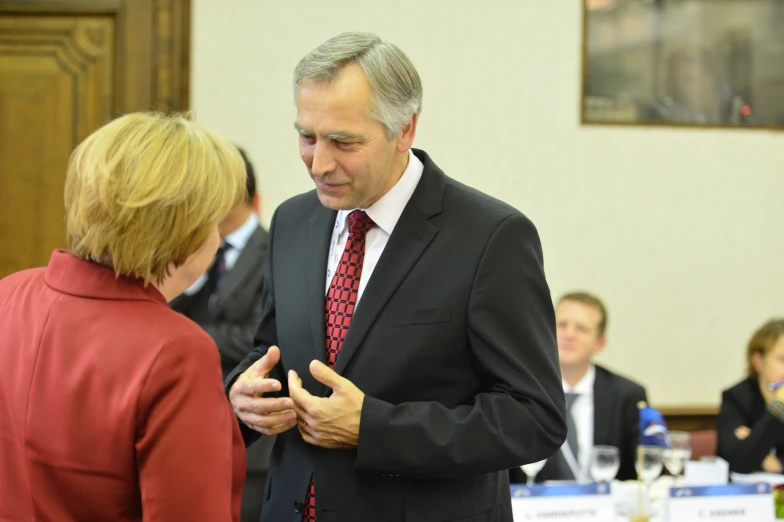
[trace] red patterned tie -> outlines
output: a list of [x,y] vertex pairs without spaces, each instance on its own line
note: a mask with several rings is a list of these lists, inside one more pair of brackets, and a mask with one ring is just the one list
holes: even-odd
[[[374,224],[364,211],[354,210],[348,217],[349,233],[344,251],[331,282],[326,298],[325,314],[326,318],[326,339],[327,361],[329,368],[333,367],[347,334],[358,298],[358,293],[365,254],[365,241],[366,233]],[[314,483],[311,476],[302,522],[316,522]]]

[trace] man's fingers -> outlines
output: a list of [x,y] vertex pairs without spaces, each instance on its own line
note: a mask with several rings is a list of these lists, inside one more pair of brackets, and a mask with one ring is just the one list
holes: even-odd
[[280,352],[278,346],[271,346],[263,357],[256,361],[243,375],[246,378],[261,377],[266,378],[271,370],[277,365],[280,359]]
[[[291,418],[284,421],[284,417],[282,414],[279,419],[269,415],[264,416],[260,416],[253,414],[245,414],[241,420],[249,427],[255,431],[267,435],[275,435],[281,433],[290,429],[297,425],[296,416],[291,416]],[[270,422],[270,417],[273,417],[276,422]]]
[[236,394],[253,397],[257,397],[267,393],[275,393],[281,391],[281,385],[279,381],[275,379],[257,378],[254,378],[241,381],[237,381],[233,387],[232,391]]
[[236,399],[233,404],[236,411],[253,413],[261,415],[271,414],[290,410],[295,413],[293,409],[294,405],[292,400],[288,398],[252,398],[243,396]]
[[302,382],[298,375],[294,370],[289,370],[288,375],[289,396],[293,400],[295,409],[299,412],[306,410],[308,405],[314,398],[309,392],[302,387]]
[[297,417],[293,409],[269,414],[259,414],[252,412],[241,412],[241,420],[247,424],[257,427],[264,428],[271,428],[282,425],[289,425],[294,426],[297,421]]
[[317,360],[313,360],[310,364],[309,369],[314,378],[318,381],[334,391],[337,391],[349,381],[324,364]]

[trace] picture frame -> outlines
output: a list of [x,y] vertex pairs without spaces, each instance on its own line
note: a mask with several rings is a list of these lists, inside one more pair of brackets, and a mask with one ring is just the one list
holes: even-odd
[[583,0],[583,59],[581,121],[585,124],[624,125],[655,125],[695,127],[784,129],[784,0]]

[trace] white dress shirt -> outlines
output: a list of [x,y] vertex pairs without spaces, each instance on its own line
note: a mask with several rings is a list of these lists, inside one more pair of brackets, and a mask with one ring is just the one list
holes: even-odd
[[[245,223],[224,238],[225,242],[228,246],[224,254],[225,271],[227,272],[232,269],[245,246],[259,225],[258,217],[252,211]],[[200,276],[184,293],[190,296],[196,293],[206,284],[208,277],[208,272]]]
[[[420,181],[424,168],[422,163],[409,149],[409,162],[399,181],[383,196],[367,209],[363,209],[375,224],[366,234],[365,245],[365,254],[358,293],[357,304],[359,300],[404,209]],[[326,278],[325,295],[328,293],[330,284],[343,253],[348,237],[348,216],[352,211],[357,209],[339,211],[334,225],[329,254]]]
[[585,375],[572,387],[562,380],[563,389],[565,393],[575,393],[579,395],[574,401],[571,411],[577,430],[577,438],[579,450],[579,460],[576,464],[578,473],[575,474],[574,459],[566,441],[560,450],[573,472],[577,481],[590,481],[590,464],[591,454],[594,442],[594,398],[595,366],[591,365]]

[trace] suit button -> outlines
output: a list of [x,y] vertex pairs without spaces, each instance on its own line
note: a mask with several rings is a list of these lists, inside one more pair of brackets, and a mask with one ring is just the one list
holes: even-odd
[[297,513],[301,513],[303,512],[304,504],[300,501],[298,500],[294,502],[294,511]]

